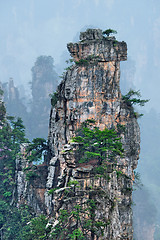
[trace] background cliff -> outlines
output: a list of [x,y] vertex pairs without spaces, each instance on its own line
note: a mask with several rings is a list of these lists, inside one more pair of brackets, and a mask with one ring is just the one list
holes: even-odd
[[32,79],[29,83],[31,88],[31,96],[26,95],[23,84],[20,88],[15,86],[14,80],[11,77],[8,82],[0,83],[0,85],[4,92],[3,98],[5,103],[8,114],[12,116],[21,117],[23,121],[26,128],[26,135],[31,141],[33,138],[40,137],[47,138],[48,134],[48,127],[50,111],[50,94],[55,91],[58,83],[58,76],[55,70],[53,57],[49,56],[39,56],[33,66],[31,70],[32,75]]

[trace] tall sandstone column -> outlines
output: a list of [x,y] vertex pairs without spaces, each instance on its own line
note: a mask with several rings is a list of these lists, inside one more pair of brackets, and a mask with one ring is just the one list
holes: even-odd
[[[95,219],[106,223],[104,231],[104,235],[94,239],[107,239],[111,240],[124,239],[133,240],[132,215],[131,205],[132,203],[132,184],[134,177],[133,171],[137,166],[139,156],[140,144],[140,133],[138,124],[132,106],[128,106],[122,98],[119,85],[120,77],[120,61],[125,61],[127,58],[127,46],[125,42],[119,42],[113,37],[104,38],[101,29],[88,29],[87,31],[80,34],[80,41],[77,43],[69,43],[67,46],[72,58],[75,62],[64,75],[62,81],[58,87],[56,96],[57,100],[52,107],[51,111],[49,131],[49,147],[52,155],[48,167],[48,176],[46,186],[45,203],[48,214],[52,215],[56,221],[60,213],[60,209],[72,210],[76,204],[84,203],[91,196],[88,189],[101,188],[105,194],[99,194],[98,189],[95,195],[96,202]],[[118,157],[116,166],[111,164],[107,168],[108,179],[96,178],[93,172],[94,165],[90,162],[78,165],[75,152],[77,145],[71,141],[76,131],[86,119],[95,119],[97,127],[102,130],[106,128],[110,129],[113,128],[117,130],[119,126],[125,126],[125,131],[119,132],[124,150],[124,157]],[[79,182],[80,187],[74,187],[74,193],[69,195],[65,196],[65,190],[68,189],[68,183],[70,180]],[[53,194],[48,195],[48,190],[56,188]],[[90,239],[93,239],[92,235]]]

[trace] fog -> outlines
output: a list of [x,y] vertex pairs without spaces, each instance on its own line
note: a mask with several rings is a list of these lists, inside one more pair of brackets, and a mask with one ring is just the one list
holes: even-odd
[[17,85],[24,84],[28,89],[28,83],[31,79],[31,74],[30,70],[38,56],[43,55],[50,55],[54,58],[55,64],[60,64],[61,55],[66,49],[66,44],[74,39],[76,34],[85,26],[91,26],[103,29],[112,28],[118,31],[117,39],[126,41],[128,45],[128,56],[135,61],[136,67],[134,82],[136,89],[140,89],[144,97],[151,99],[148,107],[155,107],[160,111],[158,103],[160,99],[158,84],[160,79],[160,72],[159,67],[160,63],[160,59],[159,55],[160,47],[159,43],[160,39],[160,2],[157,0],[129,0],[131,1],[123,0],[62,0],[58,1],[54,0],[13,0],[0,0],[0,7],[1,11],[0,18],[0,37],[1,41],[0,48],[0,81],[5,82],[12,76]]
[[[128,67],[132,68],[131,74],[127,75],[129,78],[122,82],[122,91],[133,85],[136,90],[140,89],[143,99],[151,99],[142,110],[145,114],[140,122],[142,135],[142,149],[141,158],[138,170],[141,172],[143,182],[148,186],[150,197],[157,205],[160,194],[158,187],[158,179],[155,178],[159,173],[159,157],[158,148],[159,134],[158,136],[160,119],[159,115],[160,111],[160,93],[159,95],[160,84],[160,0],[154,0],[87,0],[22,0],[0,0],[0,82],[7,82],[10,77],[13,78],[16,86],[24,85],[28,94],[30,94],[30,87],[28,83],[32,80],[31,70],[38,56],[43,55],[52,56],[54,59],[55,70],[60,75],[67,55],[66,50],[67,43],[77,41],[79,32],[90,26],[104,30],[111,28],[117,30],[118,34],[116,36],[117,40],[127,42],[128,50],[128,62],[121,62],[122,74],[122,79],[126,78],[125,72]],[[154,140],[157,144],[157,148],[154,147]],[[152,176],[154,176],[154,182],[152,182]],[[147,151],[148,153],[147,158],[145,159]],[[155,138],[154,130],[156,134]],[[154,156],[152,160],[153,152]]]

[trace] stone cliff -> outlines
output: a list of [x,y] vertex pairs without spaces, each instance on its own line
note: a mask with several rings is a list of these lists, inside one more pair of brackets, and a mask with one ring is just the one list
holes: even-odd
[[[127,46],[125,42],[119,42],[113,37],[104,37],[101,30],[97,29],[89,29],[81,34],[79,43],[69,43],[67,46],[74,63],[65,73],[54,97],[53,105],[51,110],[48,141],[50,154],[49,158],[44,162],[43,166],[39,166],[42,170],[43,181],[38,185],[38,180],[34,180],[19,190],[19,195],[38,212],[43,212],[50,216],[54,227],[60,222],[59,218],[62,210],[66,210],[69,218],[66,228],[70,231],[76,229],[84,231],[86,221],[90,224],[85,232],[86,239],[108,239],[113,240],[124,239],[133,240],[132,215],[131,205],[132,203],[132,184],[134,177],[133,171],[137,166],[139,156],[140,144],[140,134],[139,127],[134,112],[133,107],[127,104],[122,98],[119,86],[120,76],[120,61],[125,61],[127,58]],[[123,145],[124,152],[123,156],[117,156],[115,162],[107,162],[106,172],[107,178],[95,174],[94,169],[98,164],[96,160],[79,163],[77,153],[78,143],[71,141],[82,124],[89,119],[95,120],[95,124],[101,131],[106,128],[115,130],[120,138]],[[79,211],[81,221],[77,220],[73,213],[75,206],[82,207],[82,212]],[[25,185],[24,175],[17,171],[17,179]],[[19,160],[20,170],[22,169],[23,160]],[[92,201],[92,206],[86,204]],[[64,238],[59,239],[67,239],[64,232]],[[95,227],[94,222],[97,224]]]

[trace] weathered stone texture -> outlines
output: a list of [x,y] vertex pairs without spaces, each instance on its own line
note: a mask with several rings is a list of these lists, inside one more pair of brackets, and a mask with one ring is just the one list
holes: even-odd
[[36,214],[39,214],[46,213],[45,196],[46,186],[46,182],[48,170],[48,166],[45,163],[37,166],[35,172],[37,173],[37,177],[26,180],[26,173],[24,169],[31,165],[29,163],[26,159],[25,154],[26,146],[29,144],[22,144],[21,147],[21,154],[16,160],[16,176],[15,174],[16,182],[16,186],[13,199],[16,202],[18,202],[17,206],[18,206],[25,203],[26,204],[30,206]]
[[[65,74],[63,80],[58,87],[57,92],[57,103],[51,110],[48,141],[51,154],[52,155],[48,165],[48,173],[44,192],[44,187],[42,194],[45,200],[41,202],[48,215],[52,215],[56,220],[58,216],[60,208],[72,210],[75,204],[85,202],[89,197],[90,191],[87,190],[91,187],[96,190],[95,198],[98,206],[95,212],[97,220],[110,223],[105,227],[104,236],[98,239],[118,240],[123,239],[133,240],[133,238],[131,202],[132,204],[132,180],[134,177],[133,171],[137,166],[137,162],[139,157],[140,143],[140,136],[139,127],[132,107],[128,106],[122,99],[119,86],[120,74],[120,60],[127,60],[127,47],[125,42],[118,42],[113,38],[104,38],[100,29],[92,29],[80,34],[81,41],[74,44],[71,43],[67,45],[72,57],[78,62],[72,66]],[[118,129],[119,124],[125,126],[125,132],[120,133],[124,150],[124,158],[117,157],[117,165],[109,164],[107,169],[108,179],[96,179],[93,173],[93,162],[79,165],[77,162],[76,150],[78,146],[70,141],[81,124],[81,123],[88,119],[95,119],[97,127],[99,127],[102,131],[105,127]],[[80,188],[74,188],[74,193],[70,195],[66,198],[64,192],[70,179],[79,181]],[[47,191],[56,187],[60,187],[50,196]],[[32,202],[36,202],[37,195],[34,195],[34,201],[30,199],[28,194],[28,201]],[[80,59],[86,60],[85,63],[79,64]],[[32,197],[34,187],[27,190],[31,192]],[[124,172],[119,177],[117,171]],[[33,207],[38,209],[39,205]],[[100,194],[101,191],[106,194]],[[21,174],[19,171],[19,179]]]
[[113,37],[104,38],[102,34],[102,31],[98,29],[94,30],[90,29],[85,32],[80,34],[80,36],[81,42],[77,43],[71,43],[67,44],[67,47],[72,57],[77,61],[80,59],[84,59],[90,56],[98,57],[98,60],[103,62],[108,61],[122,61],[127,60],[127,46],[125,42],[119,42]]
[[[57,181],[57,186],[61,188],[55,191],[52,201],[46,196],[46,203],[50,205],[54,204],[53,212],[58,214],[59,208],[63,208],[72,209],[75,204],[89,198],[87,190],[88,186],[97,187],[101,187],[106,193],[106,197],[99,197],[97,193],[96,199],[99,207],[96,211],[96,217],[98,220],[105,219],[106,223],[109,219],[110,223],[105,230],[105,236],[100,239],[133,239],[132,232],[132,213],[131,209],[132,195],[132,180],[134,177],[133,170],[136,168],[139,155],[140,142],[139,129],[132,107],[130,107],[123,101],[119,87],[120,73],[120,60],[126,60],[127,56],[127,50],[126,43],[116,41],[112,38],[108,39],[103,38],[101,30],[89,30],[81,35],[81,42],[73,44],[71,43],[67,45],[72,57],[77,61],[84,59],[88,60],[87,64],[74,64],[66,73],[63,80],[57,89],[58,99],[56,106],[52,107],[50,121],[49,142],[49,146],[53,153],[54,161],[52,160],[50,165],[47,185],[49,189],[55,187],[55,181]],[[117,129],[118,124],[125,125],[125,133],[121,133],[122,140],[125,153],[124,158],[118,158],[118,162],[116,167],[110,166],[110,171],[108,167],[109,182],[103,179],[97,181],[92,174],[92,163],[83,164],[83,166],[77,166],[75,153],[76,145],[70,142],[71,138],[75,135],[75,131],[80,127],[81,123],[88,119],[95,119],[97,126],[101,129],[114,127]],[[75,189],[75,196],[65,199],[64,195],[64,191],[70,178],[80,181],[81,189]],[[121,170],[125,175],[117,177],[116,170]],[[54,176],[53,172],[56,168],[54,164],[57,164],[59,169]]]

